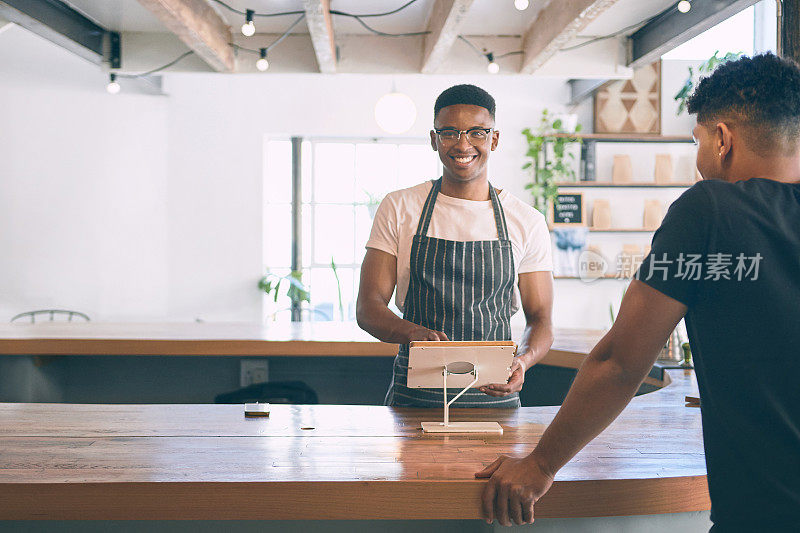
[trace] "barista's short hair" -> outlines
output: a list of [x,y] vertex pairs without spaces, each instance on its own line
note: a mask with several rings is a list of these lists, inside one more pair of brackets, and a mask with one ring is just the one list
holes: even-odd
[[492,118],[495,118],[496,105],[494,99],[488,92],[481,88],[474,85],[466,84],[461,84],[450,87],[441,93],[437,98],[434,107],[434,119],[442,108],[460,104],[480,106],[488,110]]

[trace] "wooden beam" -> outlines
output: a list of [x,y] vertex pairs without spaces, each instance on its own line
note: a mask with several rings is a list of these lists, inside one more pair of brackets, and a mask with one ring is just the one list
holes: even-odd
[[460,28],[474,0],[436,0],[427,24],[427,29],[430,33],[425,36],[421,72],[426,73],[434,73],[443,62],[458,37]]
[[525,33],[523,40],[524,57],[521,72],[529,75],[534,72],[570,41],[584,28],[606,10],[617,2],[617,0],[551,0],[549,4],[540,11],[537,17]]
[[335,73],[337,68],[336,49],[332,24],[332,18],[330,12],[330,4],[329,0],[303,0],[307,24],[309,32],[317,59],[320,72],[325,73]]
[[175,34],[192,50],[215,70],[221,72],[232,72],[235,68],[235,60],[233,50],[230,44],[232,40],[231,30],[222,17],[204,0],[139,0],[139,3],[149,10],[171,31]]

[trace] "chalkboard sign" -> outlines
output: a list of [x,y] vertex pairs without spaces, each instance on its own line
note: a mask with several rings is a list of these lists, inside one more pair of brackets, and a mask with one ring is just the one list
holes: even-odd
[[551,224],[555,226],[586,225],[584,205],[582,199],[582,193],[573,193],[569,194],[558,194],[555,207],[551,207]]

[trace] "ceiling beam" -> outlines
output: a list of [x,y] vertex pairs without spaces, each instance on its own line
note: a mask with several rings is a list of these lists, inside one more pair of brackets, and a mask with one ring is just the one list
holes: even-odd
[[184,43],[215,70],[221,72],[233,72],[235,68],[235,59],[233,50],[230,44],[232,40],[231,30],[223,18],[204,0],[138,0],[140,4],[150,11],[172,32]]
[[551,0],[549,4],[541,10],[523,37],[523,46],[524,54],[521,72],[527,74],[533,73],[577,35],[585,27],[607,9],[615,4],[618,0]]
[[303,0],[307,24],[320,72],[327,74],[335,73],[337,69],[337,56],[329,0]]
[[59,0],[0,0],[0,16],[96,64],[101,65],[107,62],[111,68],[118,68],[120,64],[120,43],[119,34],[108,30],[98,25],[65,3]]
[[421,72],[428,74],[434,73],[445,60],[459,35],[459,30],[474,0],[436,0],[427,23],[427,29],[429,33],[425,36]]
[[649,64],[657,60],[664,54],[730,17],[756,3],[760,0],[692,0],[690,12],[680,13],[675,5],[670,7],[630,36],[630,56],[628,60],[628,65],[634,68]]
[[609,79],[570,79],[568,81],[571,96],[568,105],[576,105],[593,95],[595,91],[605,84]]

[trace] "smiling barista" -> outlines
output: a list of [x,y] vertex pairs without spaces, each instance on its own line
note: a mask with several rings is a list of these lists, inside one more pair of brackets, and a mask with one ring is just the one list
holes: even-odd
[[[442,407],[441,390],[407,388],[408,342],[420,340],[490,341],[511,340],[510,316],[522,306],[527,323],[508,382],[493,384],[465,393],[452,406],[457,407],[517,407],[526,371],[546,354],[552,343],[552,261],[549,234],[545,219],[538,211],[503,190],[495,190],[488,181],[488,155],[498,147],[499,133],[495,128],[495,100],[484,90],[472,85],[458,85],[445,90],[434,103],[434,130],[430,131],[431,146],[438,154],[444,168],[442,178],[388,194],[377,210],[362,266],[357,307],[358,325],[378,339],[401,345],[393,366],[393,380],[386,397],[386,406]],[[396,288],[396,306],[404,312],[402,320],[387,307]]]

